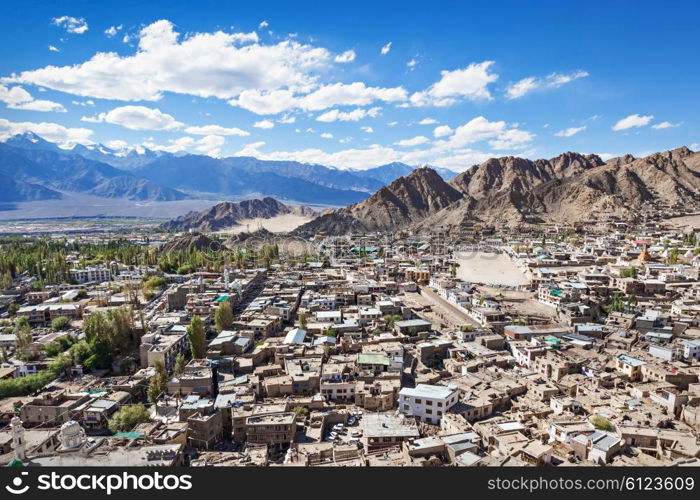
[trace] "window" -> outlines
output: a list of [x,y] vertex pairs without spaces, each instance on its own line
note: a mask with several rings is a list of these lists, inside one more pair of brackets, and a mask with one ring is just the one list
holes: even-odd
[[430,409],[426,409],[426,414],[432,414],[432,410]]
[[426,405],[428,406],[432,406],[433,402],[429,400],[426,400]]
[[415,399],[415,403],[417,404],[421,404],[422,402],[422,400],[420,399]]

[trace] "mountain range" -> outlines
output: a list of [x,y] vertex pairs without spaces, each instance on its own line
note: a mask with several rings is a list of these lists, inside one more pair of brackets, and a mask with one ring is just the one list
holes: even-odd
[[510,156],[490,159],[469,169],[446,182],[431,168],[420,168],[380,189],[374,195],[359,203],[323,214],[294,230],[294,234],[305,236],[316,233],[343,234],[354,232],[388,231],[406,228],[421,230],[453,230],[475,222],[489,223],[588,222],[604,219],[611,216],[624,217],[635,216],[652,209],[660,213],[700,211],[700,154],[684,147],[639,158],[629,155],[604,161],[598,156],[568,152],[551,159],[532,160]]
[[[247,157],[212,158],[208,156],[147,150],[143,148],[122,152],[100,144],[86,146],[77,145],[68,151],[30,132],[10,137],[0,145],[0,178],[6,180],[0,194],[0,201],[31,201],[61,198],[63,192],[85,193],[108,198],[122,198],[141,201],[172,201],[190,198],[211,199],[245,199],[271,196],[283,200],[309,204],[341,206],[359,202],[398,177],[408,175],[415,168],[402,163],[393,163],[364,170],[344,170],[321,165],[287,161],[270,161]],[[448,178],[457,174],[445,169],[439,169],[440,173]]]
[[163,224],[162,228],[167,230],[178,231],[195,230],[199,232],[210,232],[230,228],[240,224],[242,220],[259,218],[266,219],[289,214],[311,217],[316,213],[307,206],[289,206],[270,197],[266,197],[262,199],[245,200],[240,202],[225,202],[217,204],[201,212],[192,212]]

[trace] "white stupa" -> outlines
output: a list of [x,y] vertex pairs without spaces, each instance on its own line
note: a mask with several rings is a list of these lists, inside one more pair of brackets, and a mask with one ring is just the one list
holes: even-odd
[[59,434],[59,441],[64,449],[77,449],[83,446],[86,441],[86,435],[84,430],[76,420],[70,420],[62,425]]

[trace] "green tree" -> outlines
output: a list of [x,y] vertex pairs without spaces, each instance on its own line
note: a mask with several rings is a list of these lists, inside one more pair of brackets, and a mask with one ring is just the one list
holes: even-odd
[[115,413],[113,417],[109,422],[109,428],[113,433],[120,432],[128,432],[141,423],[150,422],[150,414],[147,408],[142,404],[136,404],[138,405],[125,406]]
[[110,339],[112,336],[112,326],[105,314],[99,311],[94,312],[84,319],[84,328],[86,340],[90,342],[96,339]]
[[590,422],[596,429],[601,430],[608,431],[612,431],[614,428],[611,422],[605,417],[601,415],[596,415],[591,418]]
[[307,319],[306,314],[307,313],[303,312],[298,314],[299,326],[300,328],[305,330],[307,327]]
[[8,306],[8,310],[7,310],[9,318],[10,317],[15,317],[19,309],[19,305],[13,302]]
[[174,368],[173,370],[175,375],[179,375],[178,376],[183,374],[185,369],[185,359],[183,354],[179,353],[176,357],[174,364]]
[[59,316],[59,317],[54,318],[51,323],[51,327],[54,331],[58,331],[63,330],[67,327],[69,323],[69,319],[67,317],[63,316]]
[[293,410],[296,415],[298,419],[304,419],[308,416],[309,412],[307,408],[302,406],[295,406]]
[[223,300],[225,301],[220,302],[216,308],[214,317],[215,321],[215,326],[217,333],[232,327],[234,319],[231,304],[228,300]]
[[159,359],[154,362],[155,374],[150,378],[147,394],[149,402],[155,403],[158,399],[167,389],[167,375],[163,361]]
[[402,316],[398,315],[386,315],[388,316],[384,316],[384,320],[387,327],[391,329],[392,328],[393,328],[396,322],[402,320]]
[[206,351],[206,334],[203,322],[199,316],[194,316],[190,324],[187,329],[188,340],[189,340],[191,352],[194,359],[199,359],[204,358]]
[[14,332],[16,339],[19,350],[25,350],[33,341],[31,330],[31,326],[27,317],[23,316],[18,318],[15,323]]

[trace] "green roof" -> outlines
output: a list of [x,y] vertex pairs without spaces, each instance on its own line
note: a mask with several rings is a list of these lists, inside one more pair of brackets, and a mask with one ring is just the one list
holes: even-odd
[[143,436],[143,432],[137,431],[134,431],[130,432],[118,432],[114,434],[114,437],[122,437],[130,439],[136,439]]

